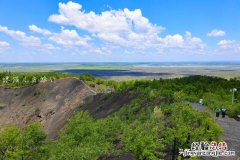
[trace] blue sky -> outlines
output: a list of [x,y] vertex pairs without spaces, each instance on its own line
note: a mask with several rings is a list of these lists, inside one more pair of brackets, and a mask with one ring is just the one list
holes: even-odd
[[115,0],[78,0],[72,1],[60,0],[0,0],[0,62],[105,62],[122,62],[167,61],[236,61],[240,60],[240,0],[235,0],[143,0],[139,1],[135,0],[127,0],[123,1]]

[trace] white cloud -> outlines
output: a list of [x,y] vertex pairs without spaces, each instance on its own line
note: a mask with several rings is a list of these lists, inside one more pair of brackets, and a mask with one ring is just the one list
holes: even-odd
[[49,40],[56,42],[55,43],[67,46],[87,46],[87,43],[91,38],[87,36],[85,37],[80,37],[76,31],[77,30],[72,30],[64,29],[62,26],[60,33],[52,33],[52,34],[49,38]]
[[[204,49],[206,46],[201,38],[193,36],[190,32],[186,32],[185,35],[177,34],[169,34],[165,36],[161,36],[161,34],[165,29],[164,27],[153,24],[145,17],[142,14],[141,9],[130,10],[126,8],[121,10],[114,10],[104,11],[98,14],[92,11],[86,12],[83,10],[81,5],[70,1],[67,3],[59,3],[59,13],[50,16],[49,21],[65,26],[61,28],[60,32],[56,32],[41,28],[33,24],[28,26],[30,31],[44,35],[39,38],[34,36],[27,36],[25,32],[10,30],[6,27],[0,26],[0,32],[3,32],[9,35],[15,39],[21,42],[21,44],[36,46],[34,49],[44,52],[48,51],[52,53],[56,52],[55,49],[67,50],[67,52],[76,54],[79,53],[91,53],[104,55],[114,53],[117,55],[121,53],[125,53],[129,52],[138,54],[153,53],[163,53],[166,51],[167,53],[178,52],[186,53],[187,52],[196,53],[200,50]],[[71,29],[65,29],[69,26],[74,26],[79,30]],[[80,30],[84,32],[85,36],[80,36],[78,32]]]
[[[42,34],[47,36],[49,40],[61,45],[68,46],[86,46],[89,44],[87,43],[90,39],[91,40],[90,36],[80,37],[76,30],[72,30],[64,29],[64,27],[61,27],[61,29],[60,33],[52,32],[46,29],[41,28],[35,25],[30,25],[29,28],[31,31]],[[45,46],[47,46],[46,44]],[[50,48],[52,48],[51,46]]]
[[212,30],[211,32],[207,33],[207,36],[212,37],[220,37],[225,35],[226,34],[225,31],[216,29]]
[[206,47],[206,45],[202,40],[201,38],[197,37],[193,37],[191,33],[192,32],[187,31],[185,34],[185,38],[186,40],[185,44],[185,48],[198,48],[202,49]]
[[233,40],[222,40],[218,42],[218,45],[222,48],[227,48],[233,46],[236,42]]
[[87,13],[83,10],[82,9],[82,5],[70,1],[67,4],[63,3],[59,3],[59,14],[54,14],[49,17],[49,21],[61,24],[71,25],[75,26],[80,29],[86,30],[90,32],[97,33],[107,32],[116,33],[123,32],[128,33],[128,32],[133,30],[137,32],[147,32],[150,30],[158,30],[163,28],[159,27],[158,27],[151,24],[147,18],[143,17],[140,9],[137,9],[133,11],[129,11],[128,9],[120,10],[115,10],[105,11],[100,14],[97,14],[92,11],[88,13]]
[[119,45],[126,48],[138,49],[157,48],[155,49],[164,48],[177,48],[175,47],[184,48],[202,48],[205,46],[200,38],[194,37],[190,34],[184,37],[180,34],[168,35],[165,37],[160,37],[160,33],[165,29],[164,27],[155,25],[150,22],[147,18],[143,16],[140,9],[136,9],[132,11],[126,8],[122,10],[112,10],[101,12],[99,15],[92,11],[88,12],[83,11],[81,4],[75,3],[71,1],[67,3],[59,3],[59,13],[50,16],[49,21],[64,25],[70,25],[82,30],[87,31],[94,37],[104,41],[107,43],[113,43],[113,45]]
[[185,36],[183,36],[179,34],[169,35],[165,35],[167,36],[163,37],[164,38],[158,37],[158,41],[154,43],[156,43],[155,47],[162,48],[172,48],[189,49],[202,49],[206,47],[206,43],[205,45],[201,38],[197,37],[193,37],[191,33],[186,31]]
[[40,28],[35,25],[30,25],[29,28],[31,31],[45,35],[51,35],[52,33],[48,30]]
[[83,10],[81,5],[70,1],[66,4],[63,3],[59,3],[59,14],[52,15],[49,17],[49,21],[61,24],[68,25],[72,25],[78,28],[89,32],[93,34],[97,37],[105,41],[124,45],[128,44],[129,45],[133,45],[127,42],[138,39],[138,41],[147,39],[146,37],[153,39],[154,37],[156,38],[159,33],[165,28],[151,24],[147,18],[143,17],[140,9],[138,9],[131,11],[127,9],[121,10],[115,10],[105,11],[100,14],[97,14],[92,11],[87,13]]
[[31,36],[27,36],[25,32],[19,31],[11,30],[6,27],[2,26],[0,26],[0,32],[2,32],[10,36],[18,41],[20,41],[22,45],[31,46],[37,46],[41,45],[41,40],[37,37]]
[[234,40],[222,40],[218,42],[218,46],[222,49],[226,49],[230,51],[239,52],[240,52],[240,42],[238,42]]
[[0,41],[0,52],[1,52],[10,47],[10,44],[9,43],[4,41]]
[[[21,45],[26,46],[33,46],[35,51],[39,50],[50,51],[56,49],[58,49],[58,47],[56,47],[52,44],[48,43],[42,43],[40,38],[33,36],[27,36],[26,33],[18,30],[18,31],[8,29],[7,27],[0,26],[0,32],[2,32],[10,36],[14,39],[20,42]],[[28,27],[31,30],[48,36],[52,34],[50,31],[42,29],[34,25],[32,25]],[[2,45],[7,46],[9,46],[9,44],[5,42],[6,43],[4,43],[0,41],[0,49]]]
[[0,47],[9,47],[11,45],[9,43],[4,41],[0,41]]

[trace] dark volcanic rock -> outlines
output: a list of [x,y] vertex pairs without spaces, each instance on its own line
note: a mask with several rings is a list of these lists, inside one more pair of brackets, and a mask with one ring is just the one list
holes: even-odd
[[137,97],[138,94],[134,91],[129,90],[125,91],[124,91],[107,94],[98,94],[95,96],[88,98],[87,102],[80,107],[79,109],[89,111],[93,117],[97,119],[106,117],[107,116],[114,112],[118,111],[121,107],[130,103],[133,99]]
[[55,138],[58,132],[65,124],[72,114],[75,109],[85,102],[86,98],[90,97],[95,95],[96,93],[87,86],[84,82],[74,78],[68,78],[64,79],[60,79],[53,82],[47,82],[22,88],[4,88],[0,87],[0,126],[5,126],[9,124],[14,124],[20,127],[23,127],[27,124],[34,121],[40,121],[43,125],[48,134],[49,138]]

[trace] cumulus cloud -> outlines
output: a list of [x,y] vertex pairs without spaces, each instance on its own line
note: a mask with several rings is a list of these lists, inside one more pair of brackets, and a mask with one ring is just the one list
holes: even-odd
[[191,33],[192,32],[187,31],[185,34],[186,44],[185,43],[185,48],[200,48],[202,49],[206,47],[206,45],[202,40],[201,38],[197,37],[193,37]]
[[163,43],[163,47],[167,47],[165,48],[172,47],[183,47],[184,41],[184,39],[182,35],[176,34],[174,35],[168,35],[164,38],[160,38],[159,41],[159,43],[160,41],[162,45]]
[[9,43],[4,41],[0,41],[0,47],[9,47],[11,45]]
[[59,44],[67,46],[87,46],[87,42],[91,39],[89,36],[81,37],[79,35],[76,31],[77,30],[72,30],[64,29],[62,26],[60,33],[52,33],[52,34],[49,38],[49,40],[53,41]]
[[[17,30],[18,31],[8,29],[7,27],[1,26],[0,27],[0,32],[2,32],[10,36],[14,39],[20,42],[21,45],[28,47],[28,46],[35,47],[34,49],[39,50],[45,50],[45,51],[57,49],[58,48],[49,43],[43,43],[39,37],[31,36],[27,36],[25,32]],[[34,25],[30,25],[32,26],[29,26],[29,29],[36,32],[46,35],[52,35],[52,33],[50,31],[42,29]],[[0,50],[4,50],[2,49],[3,47],[6,48],[10,46],[10,44],[9,43],[0,41],[0,45]]]
[[[29,29],[34,32],[42,34],[47,36],[49,40],[61,45],[68,46],[86,46],[88,45],[88,41],[91,40],[90,36],[87,36],[83,37],[79,36],[79,35],[76,30],[72,30],[66,29],[63,27],[61,27],[61,31],[58,33],[49,31],[49,30],[41,28],[35,25],[31,25],[30,27],[29,25]],[[52,48],[51,46],[50,48]]]
[[129,11],[128,9],[120,10],[115,10],[105,11],[100,14],[97,14],[92,11],[88,13],[87,13],[82,9],[82,5],[77,3],[71,2],[71,1],[66,4],[64,3],[59,3],[59,14],[54,14],[49,17],[49,21],[61,24],[71,25],[75,26],[80,29],[87,30],[87,31],[96,33],[109,32],[113,33],[118,32],[116,33],[123,32],[128,32],[132,30],[134,30],[137,32],[147,32],[150,30],[158,31],[162,29],[162,28],[151,24],[147,18],[143,17],[140,9],[137,9],[133,11]]
[[212,37],[220,37],[225,35],[226,34],[225,31],[216,29],[212,30],[211,32],[207,33],[207,36]]
[[126,8],[121,10],[114,10],[104,11],[97,15],[94,11],[86,12],[84,11],[81,4],[75,3],[71,1],[67,3],[59,3],[59,14],[54,14],[49,17],[49,21],[57,23],[63,25],[67,25],[74,26],[79,29],[89,32],[93,37],[115,45],[119,45],[123,47],[130,47],[134,49],[161,48],[177,47],[184,48],[191,48],[198,47],[202,48],[204,46],[202,41],[199,37],[194,37],[190,34],[184,37],[180,34],[168,35],[164,37],[160,36],[161,32],[166,28],[151,23],[147,18],[143,16],[140,9],[130,10]]
[[10,44],[9,43],[4,41],[0,41],[0,52],[1,52],[10,47]]
[[[206,46],[201,38],[194,36],[189,32],[187,32],[183,35],[177,33],[175,34],[170,34],[163,36],[161,35],[165,28],[161,26],[153,24],[145,17],[143,15],[141,9],[130,10],[126,8],[125,9],[115,10],[111,9],[107,11],[104,11],[98,14],[92,11],[88,12],[84,11],[81,4],[70,2],[66,3],[59,3],[59,14],[54,14],[49,16],[49,21],[62,25],[60,32],[52,31],[39,27],[34,24],[28,26],[30,31],[44,36],[37,37],[33,36],[28,36],[25,32],[19,31],[11,30],[6,27],[0,26],[0,32],[4,32],[25,45],[37,46],[38,49],[53,51],[55,49],[65,49],[71,52],[78,53],[76,52],[87,53],[103,54],[120,53],[149,53],[149,52],[156,53],[162,53],[165,51],[170,51],[187,52],[185,51],[193,52],[204,49]],[[84,33],[84,35],[79,35],[79,33]],[[71,27],[71,30],[66,28]],[[73,29],[74,26],[77,29]]]
[[163,27],[154,25],[150,23],[148,19],[142,16],[142,13],[140,9],[138,9],[131,11],[127,9],[119,10],[115,10],[105,11],[100,14],[97,14],[92,11],[87,13],[82,9],[82,5],[70,1],[67,4],[63,3],[59,3],[59,14],[54,14],[49,17],[49,21],[54,22],[59,24],[70,25],[77,27],[79,29],[87,31],[91,33],[95,36],[105,41],[123,45],[135,45],[132,43],[128,43],[131,41],[142,41],[146,40],[146,37],[153,39],[151,40],[158,38],[158,34],[164,29]]
[[18,31],[8,29],[7,27],[1,26],[0,27],[0,32],[2,32],[10,36],[18,41],[20,41],[22,45],[31,46],[37,46],[41,45],[41,41],[38,37],[32,36],[27,36],[25,32],[20,31],[16,30]]
[[222,40],[218,42],[218,45],[222,48],[227,48],[235,44],[236,42],[233,40]]
[[35,25],[31,25],[29,26],[29,30],[31,30],[31,31],[45,35],[51,35],[52,33],[48,30],[40,28]]
[[240,42],[238,42],[234,40],[222,40],[218,42],[218,46],[222,49],[226,49],[230,51],[231,49],[231,51],[240,52]]

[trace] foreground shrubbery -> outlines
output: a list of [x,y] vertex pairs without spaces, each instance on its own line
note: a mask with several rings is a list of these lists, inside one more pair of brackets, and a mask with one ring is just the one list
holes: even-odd
[[21,130],[19,128],[12,126],[10,126],[6,128],[0,132],[0,159],[4,160],[6,159],[10,159],[10,160],[14,159],[31,160],[36,159],[40,160],[42,159],[44,160],[48,155],[48,151],[45,140],[46,140],[46,134],[39,123],[34,123],[32,124],[27,126],[25,129]]
[[[159,106],[146,106],[147,108],[140,107],[140,101],[135,101],[134,103],[121,109],[120,111],[106,118],[98,120],[94,120],[87,112],[77,112],[69,121],[65,129],[60,134],[58,141],[47,141],[46,136],[43,132],[39,124],[35,123],[28,126],[22,131],[14,127],[8,127],[1,132],[0,145],[1,154],[2,159],[42,159],[61,160],[83,159],[81,160],[97,159],[101,156],[116,155],[125,152],[131,152],[140,160],[146,159],[153,160],[163,159],[165,154],[171,154],[165,150],[172,150],[173,139],[177,139],[177,148],[182,148],[189,147],[190,143],[194,141],[200,141],[204,140],[208,141],[213,140],[218,140],[219,136],[222,135],[222,130],[215,124],[210,115],[197,112],[185,103],[176,103],[169,106],[165,105]],[[134,112],[139,109],[139,114],[132,115],[131,112]]]

